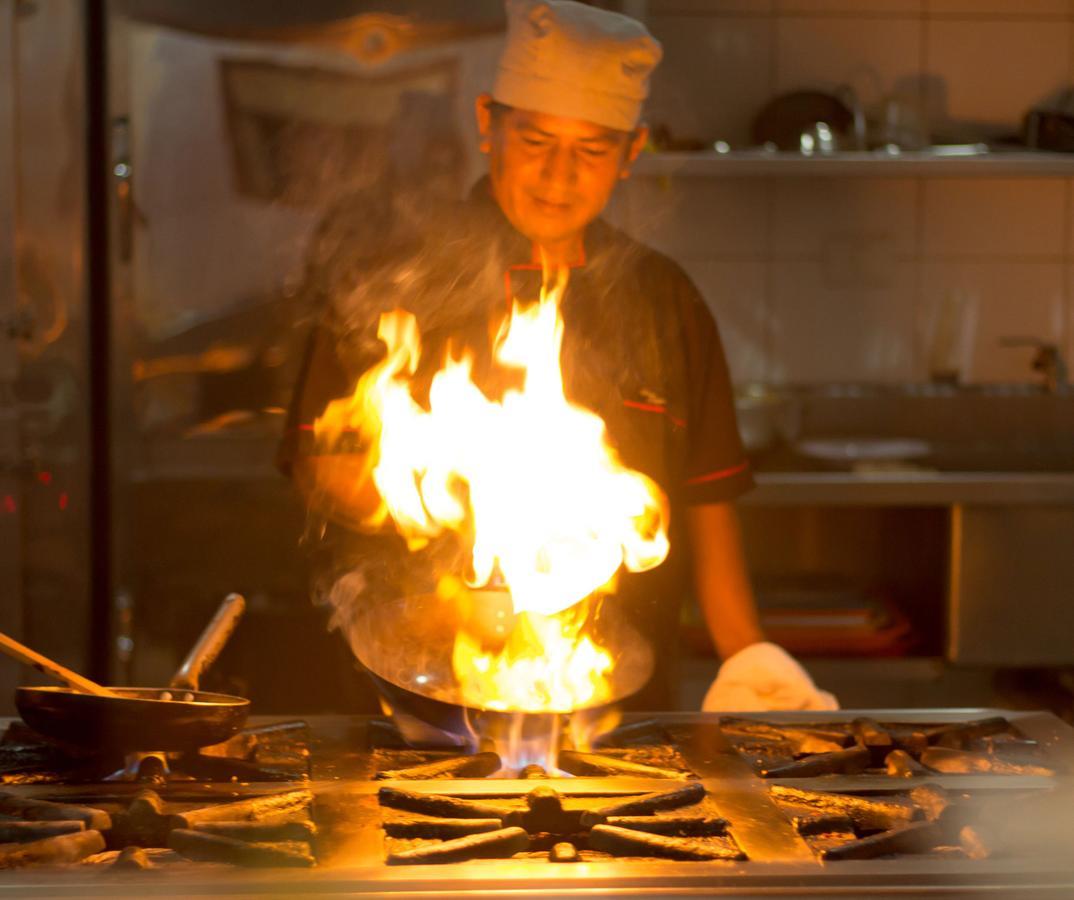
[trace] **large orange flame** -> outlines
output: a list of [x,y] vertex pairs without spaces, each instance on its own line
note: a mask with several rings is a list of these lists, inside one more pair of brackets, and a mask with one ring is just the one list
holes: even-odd
[[490,652],[468,634],[458,635],[454,655],[456,674],[468,697],[479,698],[484,709],[568,710],[607,700],[608,655],[581,632],[585,616],[559,615],[594,594],[610,592],[618,569],[642,571],[662,563],[668,552],[666,499],[655,481],[622,465],[599,416],[566,400],[560,363],[563,323],[559,306],[568,275],[563,269],[552,287],[543,288],[538,302],[525,306],[516,301],[493,345],[495,361],[521,375],[521,387],[507,390],[499,400],[490,399],[472,380],[472,355],[449,356],[431,381],[427,410],[414,399],[411,382],[421,357],[421,343],[415,318],[401,309],[382,316],[378,334],[388,349],[384,360],[365,373],[351,396],[331,403],[314,427],[319,439],[332,442],[345,430],[358,429],[369,448],[367,467],[381,500],[367,524],[379,527],[389,516],[414,550],[446,530],[459,534],[470,552],[469,586],[504,585],[510,592],[518,634]]

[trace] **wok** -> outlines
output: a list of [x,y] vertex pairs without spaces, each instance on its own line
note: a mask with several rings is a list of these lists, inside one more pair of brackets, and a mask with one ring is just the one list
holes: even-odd
[[[25,723],[40,734],[75,746],[133,751],[184,751],[218,743],[238,732],[245,722],[250,702],[245,698],[197,690],[201,674],[218,655],[243,613],[245,602],[240,595],[232,594],[227,597],[166,688],[113,687],[102,688],[89,682],[98,691],[86,693],[85,679],[79,679],[79,690],[65,687],[21,687],[16,690],[15,704]],[[61,677],[61,673],[51,668],[48,673]]]
[[382,696],[408,738],[417,730],[406,725],[423,724],[436,730],[419,736],[428,741],[433,736],[457,743],[462,736],[508,733],[523,738],[547,733],[554,718],[584,709],[595,714],[639,690],[653,673],[652,647],[628,621],[623,608],[612,600],[601,605],[584,632],[609,652],[615,664],[608,676],[610,693],[597,704],[580,708],[534,712],[497,710],[477,706],[463,697],[452,667],[454,637],[462,627],[480,631],[496,627],[496,623],[510,623],[510,596],[504,591],[477,591],[470,595],[474,602],[466,614],[454,603],[429,594],[363,607],[351,631],[352,648],[363,666],[370,672]]

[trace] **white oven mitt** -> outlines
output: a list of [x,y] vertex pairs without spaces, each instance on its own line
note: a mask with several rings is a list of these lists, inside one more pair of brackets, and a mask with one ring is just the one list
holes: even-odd
[[819,689],[801,665],[777,645],[769,642],[761,642],[750,645],[732,656],[723,663],[702,704],[703,711],[726,711],[839,710],[839,703],[833,694]]

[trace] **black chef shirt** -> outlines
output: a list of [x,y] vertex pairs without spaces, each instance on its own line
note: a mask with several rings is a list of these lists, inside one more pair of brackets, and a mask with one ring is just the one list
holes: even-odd
[[[562,359],[567,398],[601,415],[624,464],[653,477],[671,501],[670,555],[656,570],[621,576],[616,603],[628,603],[641,632],[653,642],[658,666],[648,686],[629,703],[636,709],[670,709],[680,604],[688,589],[688,551],[684,507],[727,501],[751,488],[753,481],[737,430],[728,371],[716,323],[693,283],[677,264],[598,218],[585,230],[583,255],[573,264],[561,307],[565,326]],[[347,215],[364,235],[351,242],[337,234],[330,236],[330,250],[311,267],[310,278],[326,307],[310,338],[279,453],[278,464],[286,474],[311,437],[309,427],[331,400],[351,394],[358,376],[384,355],[374,335],[379,312],[398,306],[416,313],[423,341],[423,370],[439,369],[446,349],[467,346],[477,357],[474,379],[493,392],[497,375],[489,359],[490,337],[513,299],[536,299],[543,273],[530,242],[513,228],[492,197],[487,178],[477,182],[467,202],[417,225],[400,226],[397,213],[353,203]],[[330,527],[317,531],[327,586],[342,571],[361,566],[373,593],[425,592],[439,563],[435,545],[426,555],[409,553],[396,534],[361,535]]]

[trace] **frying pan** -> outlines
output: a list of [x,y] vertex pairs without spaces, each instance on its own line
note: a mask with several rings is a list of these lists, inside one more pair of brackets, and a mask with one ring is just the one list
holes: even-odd
[[90,748],[135,751],[183,751],[218,743],[238,732],[245,722],[250,702],[245,698],[197,690],[200,676],[219,653],[241,617],[246,603],[240,595],[228,595],[178,670],[170,685],[164,688],[124,687],[102,687],[74,674],[1,635],[0,649],[73,686],[69,687],[21,687],[16,690],[15,705],[26,724],[41,734],[69,744]]
[[[457,605],[433,595],[423,595],[362,607],[350,633],[353,650],[373,679],[400,726],[412,718],[448,736],[507,733],[522,737],[547,734],[551,721],[562,714],[577,712],[579,708],[537,712],[512,712],[479,707],[463,697],[452,667],[453,637],[464,626],[481,631],[511,618],[509,595],[501,591],[484,591],[471,594],[475,601],[466,620]],[[638,691],[653,673],[652,647],[628,621],[623,607],[611,599],[603,603],[586,627],[586,634],[613,656],[614,666],[608,674],[610,693],[598,703],[586,708],[595,713]]]

